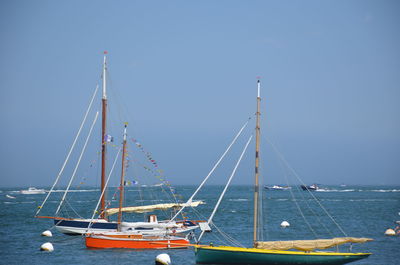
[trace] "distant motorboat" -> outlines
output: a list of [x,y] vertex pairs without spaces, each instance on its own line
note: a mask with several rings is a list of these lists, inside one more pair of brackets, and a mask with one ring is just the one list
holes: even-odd
[[275,186],[270,187],[272,186],[264,186],[265,189],[272,190],[288,190],[292,188],[290,186],[286,186],[274,185]]
[[16,199],[16,197],[12,196],[7,194],[6,197],[12,199]]
[[306,191],[306,190],[315,191],[319,189],[320,188],[316,185],[318,184],[313,184],[308,186],[304,185],[301,185],[301,188]]
[[23,194],[44,194],[46,193],[44,189],[38,189],[34,187],[29,187],[28,190],[21,190],[20,193]]

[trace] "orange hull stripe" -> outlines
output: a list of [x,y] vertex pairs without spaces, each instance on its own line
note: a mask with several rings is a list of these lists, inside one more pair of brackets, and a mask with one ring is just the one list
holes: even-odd
[[[144,249],[162,249],[177,248],[181,248],[186,247],[181,245],[174,245],[177,244],[189,244],[189,241],[184,239],[174,240],[119,240],[107,239],[87,237],[85,239],[87,248],[121,248]],[[176,243],[169,246],[168,243]],[[162,243],[164,244],[157,244]]]

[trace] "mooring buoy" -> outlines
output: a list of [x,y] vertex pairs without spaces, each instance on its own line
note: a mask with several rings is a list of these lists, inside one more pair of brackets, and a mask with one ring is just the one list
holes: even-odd
[[43,232],[42,232],[41,236],[50,237],[52,237],[52,235],[51,231],[47,230]]
[[285,228],[290,226],[289,222],[285,221],[284,221],[279,225],[284,228]]
[[41,251],[45,251],[52,252],[54,249],[53,245],[49,242],[42,244],[40,248]]
[[390,228],[386,230],[384,234],[388,236],[395,236],[396,234],[396,233],[392,228],[391,230]]
[[156,265],[169,265],[171,264],[171,260],[169,255],[165,253],[157,255],[155,262]]

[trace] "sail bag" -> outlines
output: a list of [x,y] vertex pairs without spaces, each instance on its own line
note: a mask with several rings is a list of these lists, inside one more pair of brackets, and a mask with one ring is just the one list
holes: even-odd
[[305,240],[283,241],[264,241],[256,242],[255,247],[261,249],[280,250],[284,250],[295,249],[303,251],[311,251],[317,249],[327,249],[339,245],[347,243],[363,243],[368,242],[374,239],[366,238],[342,237],[337,238],[327,239]]
[[[193,201],[195,202],[187,203],[170,203],[158,204],[141,206],[125,207],[122,208],[122,212],[128,212],[142,213],[151,212],[157,210],[166,210],[172,208],[180,208],[184,206],[187,207],[196,207],[201,204],[205,204],[204,203],[203,201]],[[119,212],[119,208],[110,208],[104,211],[109,215],[112,215]]]

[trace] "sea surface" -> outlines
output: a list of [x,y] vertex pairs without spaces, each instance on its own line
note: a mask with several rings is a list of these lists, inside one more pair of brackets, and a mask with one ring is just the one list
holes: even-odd
[[[325,190],[311,193],[299,190],[294,186],[291,191],[263,191],[263,215],[260,221],[263,228],[259,236],[265,240],[295,240],[344,236],[343,232],[348,236],[374,238],[372,242],[353,246],[353,252],[373,252],[369,258],[350,264],[400,264],[400,236],[391,237],[383,235],[386,229],[395,227],[395,221],[400,220],[400,186],[325,186]],[[67,236],[59,233],[52,226],[52,220],[34,218],[36,209],[44,199],[45,194],[31,195],[23,195],[18,192],[23,188],[0,188],[0,202],[3,208],[0,212],[1,228],[1,237],[0,264],[154,264],[155,258],[159,253],[169,253],[173,264],[178,265],[195,264],[195,257],[193,249],[159,250],[87,249],[81,236]],[[224,244],[226,238],[232,238],[242,245],[251,247],[252,231],[253,188],[249,186],[234,186],[227,192],[213,221],[225,237],[216,230],[203,236],[202,243]],[[96,188],[87,187],[68,194],[68,204],[74,211],[64,211],[63,214],[70,215],[74,213],[86,218],[90,218],[100,193]],[[207,219],[210,215],[223,186],[206,186],[196,199],[204,200],[205,204],[187,212],[188,217],[194,219]],[[147,198],[143,194],[147,189],[158,192],[150,187],[143,187],[139,193],[134,187],[126,191],[126,204],[147,203],[147,200],[157,203],[163,200],[156,196]],[[51,197],[39,215],[53,215],[59,200]],[[183,199],[188,198],[196,188],[195,186],[177,186],[174,191]],[[40,252],[40,246],[46,242],[51,242],[54,246],[54,252]],[[42,237],[41,232],[50,228],[54,237]],[[144,216],[124,216],[125,220],[143,220]],[[290,227],[281,229],[280,224],[284,220],[290,222]],[[168,213],[159,213],[159,219],[167,218]],[[347,247],[340,246],[340,251],[348,251]],[[55,192],[60,197],[62,191]],[[10,199],[7,195],[15,197]],[[330,218],[325,212],[329,212]]]

